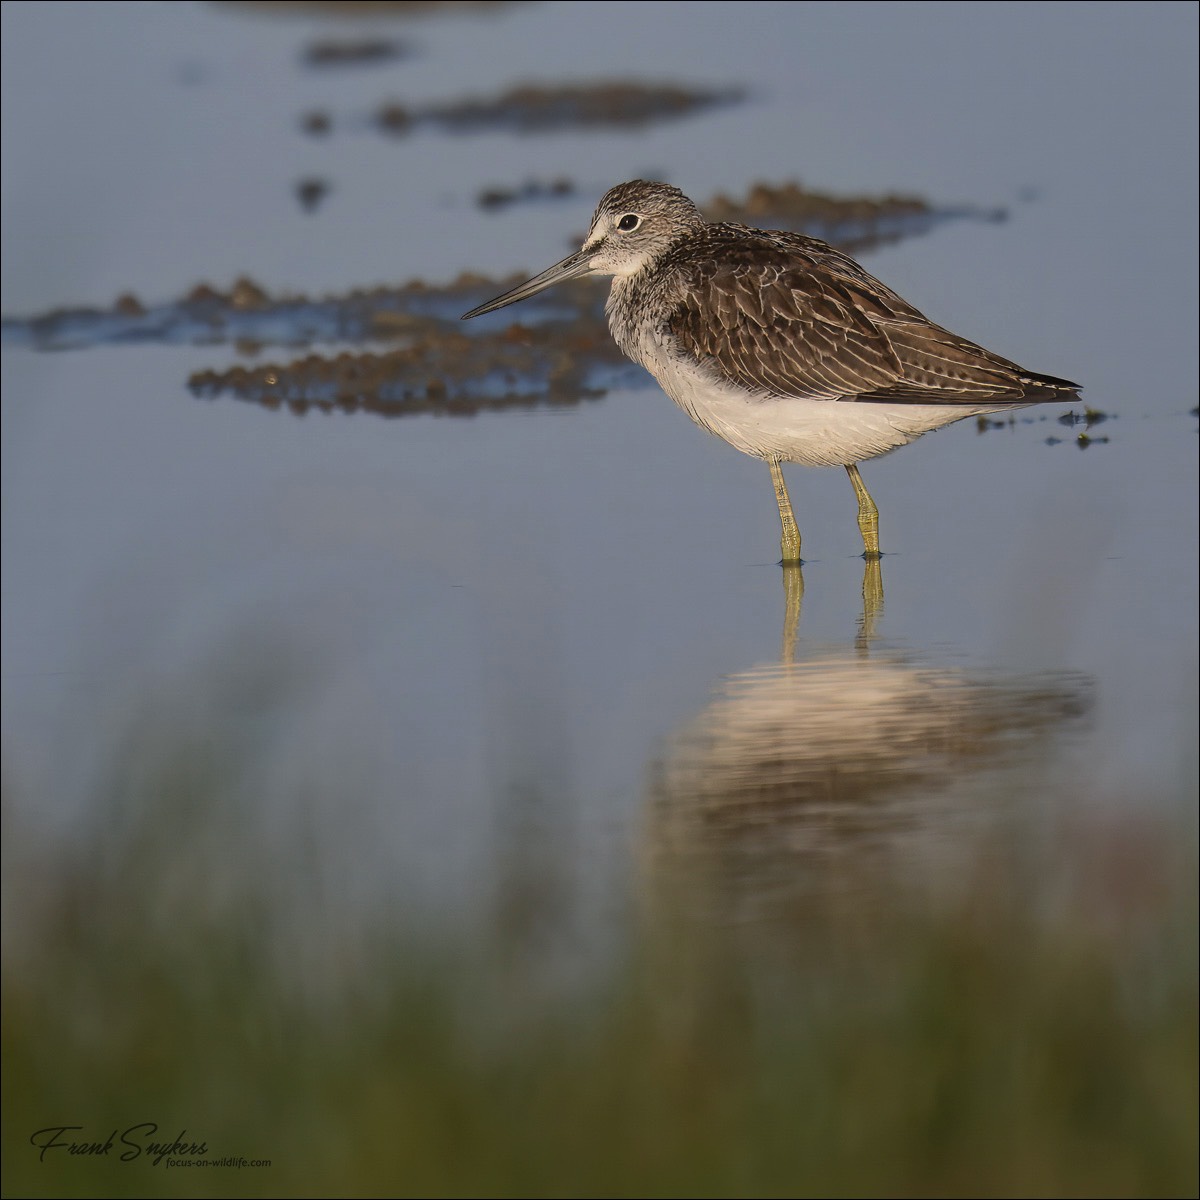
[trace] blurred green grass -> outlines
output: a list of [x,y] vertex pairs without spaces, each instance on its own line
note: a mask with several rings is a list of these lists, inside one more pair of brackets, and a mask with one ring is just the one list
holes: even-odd
[[[219,811],[229,776],[165,754],[146,777],[142,824],[125,828],[115,857],[82,850],[31,870],[38,886],[9,888],[3,1008],[3,1194],[37,1196],[513,1196],[1194,1195],[1196,1190],[1197,943],[1195,850],[1149,822],[1069,829],[1038,861],[1013,830],[981,842],[968,888],[937,892],[865,871],[834,899],[817,885],[799,889],[754,922],[732,922],[721,872],[663,871],[633,901],[616,937],[569,986],[546,986],[530,931],[498,901],[490,923],[474,933],[374,931],[345,963],[330,953],[326,971],[338,985],[318,995],[288,979],[271,916],[253,897],[215,908],[167,899],[172,879],[188,878],[188,827]],[[79,1125],[89,1141],[152,1120],[163,1138],[203,1139],[210,1155],[270,1159],[269,1168],[171,1168],[50,1152],[42,1163],[29,1135],[52,1125]]]

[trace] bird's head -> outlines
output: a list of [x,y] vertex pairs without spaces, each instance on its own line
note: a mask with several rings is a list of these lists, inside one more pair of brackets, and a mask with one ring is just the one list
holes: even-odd
[[705,223],[697,208],[679,189],[663,183],[638,180],[618,185],[608,191],[597,206],[588,233],[580,250],[508,292],[463,315],[465,320],[528,298],[562,281],[590,275],[629,277],[646,268],[660,257],[684,234]]

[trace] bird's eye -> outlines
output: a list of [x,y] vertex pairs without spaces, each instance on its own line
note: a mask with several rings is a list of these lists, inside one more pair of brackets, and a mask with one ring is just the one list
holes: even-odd
[[641,219],[637,214],[630,213],[621,217],[616,226],[619,231],[625,232],[629,232],[637,228],[640,223]]

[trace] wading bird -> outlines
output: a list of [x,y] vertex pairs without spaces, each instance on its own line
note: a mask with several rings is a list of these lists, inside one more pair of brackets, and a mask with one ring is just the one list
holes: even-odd
[[799,563],[801,541],[780,465],[845,466],[856,494],[865,558],[879,558],[878,512],[856,464],[904,445],[921,435],[961,419],[1076,395],[1078,384],[1026,370],[934,324],[844,253],[819,240],[799,234],[705,221],[694,203],[674,186],[638,180],[615,186],[600,201],[581,249],[531,279],[464,315],[464,320],[518,302],[562,281],[589,275],[614,277],[606,307],[611,333],[622,351],[652,374],[666,393],[698,423],[742,451],[768,462],[782,524],[783,563]]

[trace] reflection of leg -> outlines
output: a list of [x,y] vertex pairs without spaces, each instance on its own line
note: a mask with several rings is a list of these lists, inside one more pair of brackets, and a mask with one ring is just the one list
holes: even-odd
[[858,523],[864,542],[864,556],[869,559],[880,556],[878,528],[878,509],[866,488],[856,464],[849,464],[846,468],[858,500]]
[[790,664],[794,662],[798,628],[804,585],[801,568],[798,563],[784,563],[783,575],[785,592],[785,612],[782,648],[782,660],[784,664]]
[[799,564],[801,541],[785,484],[779,460],[772,458],[768,460],[781,520],[782,532],[781,540],[782,560],[784,564],[793,563]]
[[882,615],[884,599],[880,558],[876,555],[866,559],[862,586],[863,608],[859,631],[858,648],[863,651],[875,637],[878,619]]

